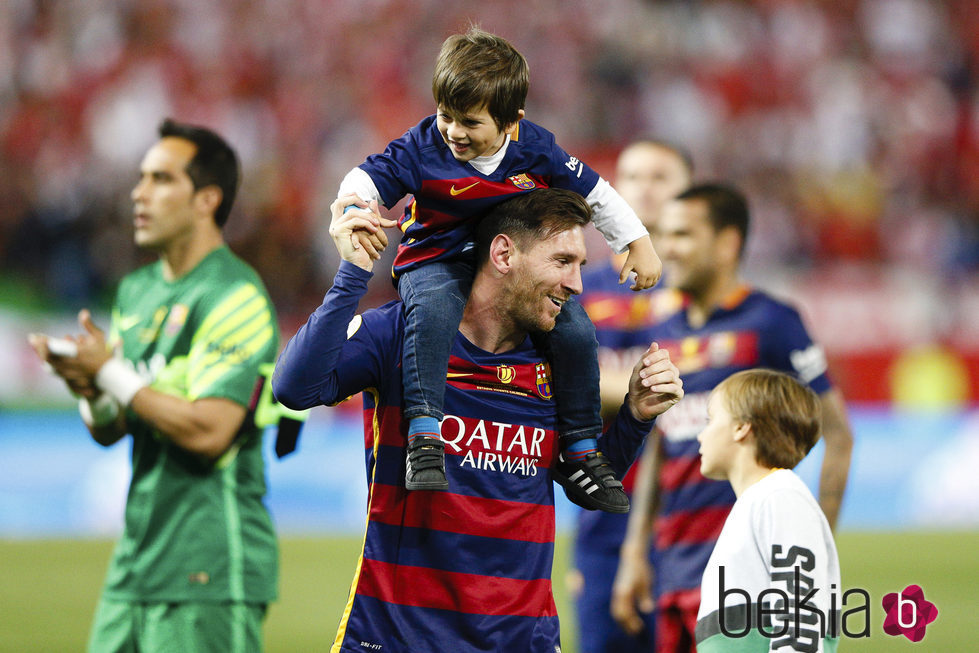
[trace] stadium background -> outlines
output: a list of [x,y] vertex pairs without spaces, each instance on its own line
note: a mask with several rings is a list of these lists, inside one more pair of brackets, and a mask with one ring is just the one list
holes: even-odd
[[[278,307],[284,337],[290,336],[327,289],[337,262],[326,236],[326,209],[344,172],[433,110],[429,74],[440,42],[472,21],[513,41],[532,65],[527,117],[553,130],[565,148],[611,178],[616,151],[632,138],[652,133],[690,148],[698,179],[727,178],[749,192],[754,219],[745,274],[758,285],[797,304],[828,353],[833,375],[848,399],[856,440],[853,469],[839,529],[844,587],[863,587],[872,594],[871,638],[844,642],[853,651],[902,650],[912,644],[883,634],[882,596],[917,582],[940,611],[923,644],[929,650],[972,651],[977,628],[972,590],[979,578],[979,222],[979,15],[974,0],[538,1],[328,0],[5,0],[0,3],[0,450],[0,651],[80,651],[120,517],[128,471],[125,445],[104,451],[88,441],[62,387],[44,373],[25,343],[27,332],[71,333],[77,308],[91,306],[103,322],[116,280],[144,259],[132,247],[128,196],[138,163],[162,116],[206,124],[228,136],[243,156],[245,183],[227,232],[233,247],[260,270]],[[268,651],[324,650],[331,639],[352,572],[364,519],[357,400],[314,412],[297,456],[269,463],[270,504],[283,537],[282,600],[269,612]],[[568,549],[561,546],[555,576],[567,651],[575,651],[571,614],[561,582]],[[377,275],[367,301],[377,305],[395,296],[385,275]],[[326,479],[322,464],[330,454],[346,461],[347,478]],[[569,529],[574,510],[560,497],[559,529]],[[594,231],[588,249],[593,261],[608,254]],[[806,460],[800,473],[814,483],[814,461]]]

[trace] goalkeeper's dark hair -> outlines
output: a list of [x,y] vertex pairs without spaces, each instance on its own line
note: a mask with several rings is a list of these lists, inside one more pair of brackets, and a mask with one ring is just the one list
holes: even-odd
[[480,222],[476,231],[476,244],[477,266],[484,264],[489,258],[490,245],[497,234],[507,234],[519,248],[529,248],[534,241],[546,239],[557,233],[588,224],[592,216],[592,209],[580,194],[568,190],[552,188],[543,188],[520,194],[513,198],[497,204]]
[[231,146],[215,132],[204,127],[182,123],[167,118],[159,126],[158,131],[160,138],[173,137],[185,139],[196,145],[196,152],[186,167],[186,171],[192,182],[195,191],[211,186],[216,186],[221,190],[222,199],[214,214],[215,223],[222,228],[227,221],[240,183],[240,163],[237,155]]

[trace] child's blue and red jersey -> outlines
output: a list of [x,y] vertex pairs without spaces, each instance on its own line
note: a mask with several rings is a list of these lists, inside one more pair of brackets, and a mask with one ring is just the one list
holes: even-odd
[[[553,187],[574,191],[587,198],[601,179],[599,175],[580,160],[570,155],[557,144],[552,133],[528,120],[521,120],[517,130],[509,140],[502,161],[490,174],[484,174],[468,162],[457,161],[439,133],[434,115],[426,118],[388,146],[383,153],[371,155],[359,166],[372,180],[384,205],[390,208],[406,195],[412,196],[399,223],[403,236],[394,261],[395,276],[427,262],[454,258],[471,249],[475,225],[493,206],[518,194],[540,188]],[[615,211],[627,210],[624,214],[605,216],[601,205],[596,206],[595,224],[616,252],[622,252],[631,241],[645,235],[645,229],[624,202],[615,204]]]
[[646,335],[668,351],[683,380],[684,398],[658,420],[657,427],[661,432],[660,510],[654,528],[654,545],[657,563],[655,582],[658,607],[674,605],[686,610],[696,594],[693,610],[697,608],[702,574],[735,498],[729,482],[705,479],[700,472],[699,444],[696,437],[706,425],[708,395],[722,380],[739,371],[752,368],[768,368],[790,373],[821,395],[831,388],[824,354],[819,346],[813,342],[796,310],[762,292],[742,286],[714,311],[700,329],[689,326],[686,307],[659,324],[654,324]]
[[[338,652],[376,650],[392,653],[443,650],[462,653],[509,650],[553,653],[559,645],[559,626],[551,588],[554,530],[553,485],[548,471],[558,451],[554,409],[545,360],[527,338],[521,346],[502,354],[489,354],[457,334],[449,364],[442,435],[446,443],[446,470],[451,490],[444,492],[405,491],[406,425],[402,420],[400,361],[404,328],[403,305],[396,301],[355,317],[356,306],[371,274],[343,262],[325,300],[282,352],[272,383],[278,399],[289,406],[332,404],[364,391],[365,456],[368,484],[368,519],[364,547],[333,650]],[[635,421],[625,407],[598,444],[620,474],[631,463],[652,423]]]

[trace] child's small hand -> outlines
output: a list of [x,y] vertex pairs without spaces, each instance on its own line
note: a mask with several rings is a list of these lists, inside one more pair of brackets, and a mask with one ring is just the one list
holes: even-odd
[[344,214],[353,210],[363,210],[370,214],[371,220],[374,225],[384,228],[398,227],[398,220],[388,219],[380,215],[378,203],[375,199],[368,202],[361,199],[355,194],[348,194],[337,199],[334,203],[342,206]]
[[629,287],[635,291],[643,290],[654,286],[659,280],[662,274],[662,262],[656,253],[648,236],[644,236],[628,244],[629,254],[620,272],[619,283],[624,283],[633,271],[636,275],[635,283]]
[[381,218],[377,210],[377,202],[372,200],[367,208],[354,204],[363,203],[352,194],[338,199],[331,204],[332,219],[330,226],[330,233],[342,258],[368,271],[372,270],[373,261],[380,259],[380,253],[388,244],[387,238],[382,229],[386,222],[392,222]]

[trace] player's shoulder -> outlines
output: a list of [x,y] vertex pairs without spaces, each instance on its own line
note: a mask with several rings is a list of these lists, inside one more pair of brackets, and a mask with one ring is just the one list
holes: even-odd
[[784,469],[778,469],[752,487],[752,502],[760,512],[767,513],[774,511],[788,512],[794,514],[804,514],[821,512],[812,493],[802,480],[792,470]]
[[402,138],[411,143],[415,147],[419,149],[424,149],[433,147],[442,142],[442,138],[437,128],[435,114],[425,117],[407,131]]
[[157,278],[162,278],[162,264],[159,259],[151,263],[143,265],[131,271],[124,275],[120,282],[120,287],[134,286],[151,281]]
[[373,168],[386,158],[398,161],[403,165],[412,166],[424,166],[427,162],[441,160],[448,154],[448,150],[437,128],[435,115],[431,115],[422,119],[399,137],[389,143],[383,155],[375,154],[368,156],[364,162],[359,166],[370,174]]
[[390,340],[394,341],[402,337],[405,322],[404,315],[404,303],[400,300],[392,300],[380,306],[368,309],[356,315],[351,322],[347,332],[348,339],[363,328],[365,333],[369,333],[371,338],[379,342]]
[[555,143],[556,137],[551,131],[536,123],[526,119],[522,119],[518,124],[518,130],[513,141],[525,145],[542,147],[546,147]]
[[216,250],[203,261],[200,270],[201,282],[213,286],[217,295],[226,294],[238,290],[243,286],[252,286],[257,294],[267,295],[263,281],[257,271],[249,264],[231,250],[228,246],[224,245]]
[[264,314],[274,320],[274,308],[263,281],[256,270],[227,247],[223,246],[208,256],[197,269],[192,272],[191,283],[184,290],[183,295],[185,300],[197,306],[199,315],[203,316],[215,312],[222,314],[237,314],[243,311],[250,315]]
[[749,288],[742,304],[744,309],[758,312],[771,321],[782,321],[788,319],[799,319],[799,310],[793,303],[788,300],[777,297],[766,291],[756,288]]

